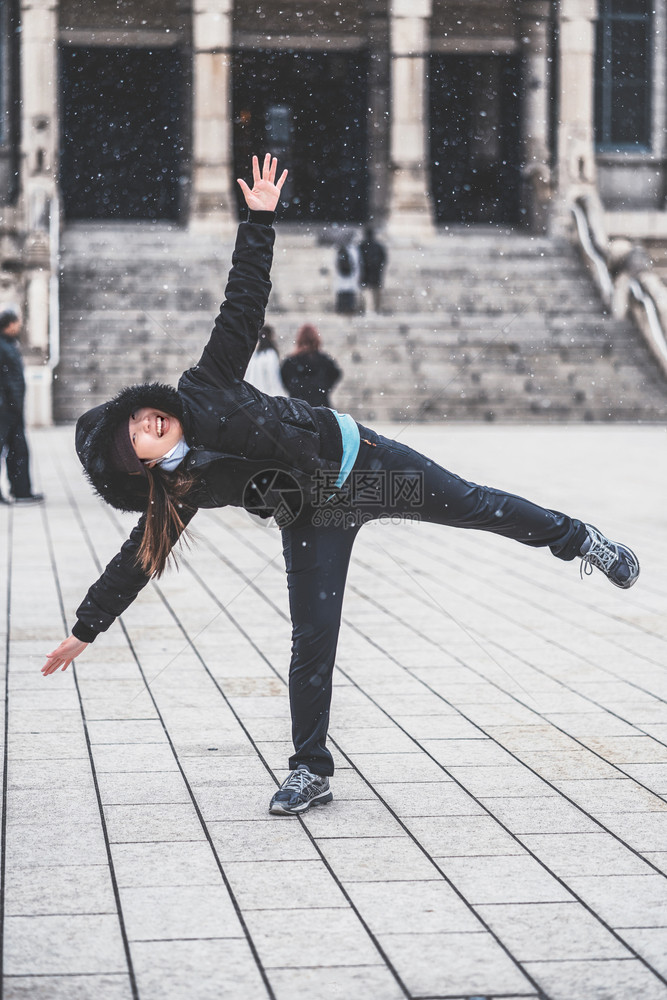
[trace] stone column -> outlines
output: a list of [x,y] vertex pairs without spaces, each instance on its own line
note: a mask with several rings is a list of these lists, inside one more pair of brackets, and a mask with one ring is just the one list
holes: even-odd
[[390,76],[389,27],[386,5],[373,3],[368,10],[368,40],[370,60],[368,82],[368,112],[367,116],[368,170],[369,192],[367,214],[374,227],[382,226],[387,216],[389,197],[389,148],[390,128],[389,124]]
[[236,204],[233,193],[231,58],[233,0],[193,0],[193,54],[194,58],[193,103],[193,170],[190,227],[232,232],[237,223]]
[[[667,119],[667,54],[664,43],[665,33],[667,29],[667,0],[662,0],[654,5],[653,38],[653,44],[652,57],[653,61],[652,104],[652,122],[653,154],[656,159],[664,158],[667,150],[667,137],[665,133],[665,123]],[[665,170],[663,166],[663,189],[664,185]],[[663,211],[665,206],[663,201]]]
[[569,205],[580,195],[593,193],[596,181],[594,138],[594,62],[595,40],[594,31],[597,9],[597,0],[559,0],[559,90],[558,99],[559,117],[557,135],[557,189],[558,199],[563,211],[568,213]]
[[390,146],[392,181],[388,230],[393,235],[420,239],[434,234],[434,228],[429,193],[428,152],[428,116],[426,78],[429,53],[429,20],[431,12],[431,0],[390,0],[391,106],[391,141]]
[[50,329],[50,318],[55,315],[51,307],[51,293],[56,294],[51,283],[51,238],[58,240],[58,225],[50,226],[51,212],[58,213],[57,188],[58,83],[57,64],[57,0],[21,0],[21,51],[20,70],[21,102],[21,211],[25,234],[23,255],[24,273],[24,331],[22,341],[27,359],[26,370],[28,419],[39,413],[39,423],[48,422],[50,415],[51,372],[44,365],[49,354],[50,336],[57,336],[57,331]]
[[538,232],[547,230],[548,214],[552,185],[550,164],[549,131],[550,68],[549,57],[551,0],[525,0],[520,7],[521,20],[519,28],[523,47],[523,119],[524,143],[522,173],[522,206],[525,210],[527,224],[531,230]]

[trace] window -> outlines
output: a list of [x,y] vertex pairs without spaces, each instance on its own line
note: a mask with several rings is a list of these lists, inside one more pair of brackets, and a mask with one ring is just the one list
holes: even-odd
[[595,117],[596,142],[598,149],[605,151],[651,150],[651,62],[652,12],[648,0],[601,0],[597,26]]

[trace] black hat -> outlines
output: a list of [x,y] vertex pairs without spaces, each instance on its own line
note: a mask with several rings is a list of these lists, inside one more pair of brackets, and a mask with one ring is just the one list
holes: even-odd
[[125,388],[108,402],[92,408],[79,418],[76,429],[76,450],[87,477],[98,495],[118,510],[143,512],[147,509],[148,495],[148,479],[145,467],[134,451],[129,435],[128,420],[134,411],[143,407],[150,407],[166,412],[183,422],[183,404],[178,391],[173,387],[159,383],[146,383]]
[[113,442],[110,454],[110,459],[115,471],[128,473],[146,475],[146,470],[144,465],[137,455],[132,444],[127,422],[120,422],[113,436]]

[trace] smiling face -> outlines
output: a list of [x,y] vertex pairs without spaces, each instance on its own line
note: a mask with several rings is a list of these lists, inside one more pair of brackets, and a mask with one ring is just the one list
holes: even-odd
[[128,429],[133,448],[138,458],[146,462],[154,462],[160,459],[170,451],[178,442],[183,434],[182,426],[178,419],[154,408],[145,407],[135,411],[129,418]]

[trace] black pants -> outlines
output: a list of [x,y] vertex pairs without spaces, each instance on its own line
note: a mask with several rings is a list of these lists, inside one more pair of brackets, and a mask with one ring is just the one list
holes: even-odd
[[341,494],[332,496],[330,489],[324,490],[321,503],[307,509],[296,521],[282,530],[292,624],[292,652],[289,686],[294,752],[289,762],[290,769],[305,763],[314,774],[333,775],[333,760],[326,746],[332,687],[332,680],[346,577],[354,539],[363,523],[384,516],[402,515],[437,524],[490,531],[536,547],[548,546],[554,555],[567,561],[577,557],[587,532],[582,522],[555,511],[545,509],[520,497],[467,482],[404,445],[362,427],[362,445],[353,470]]
[[4,450],[6,448],[5,460],[11,492],[14,497],[26,497],[31,495],[32,491],[29,470],[29,453],[24,428],[23,414],[11,413],[6,416],[0,416],[0,461]]
[[353,291],[339,291],[336,295],[336,299],[335,308],[337,313],[350,315],[358,313],[358,307],[357,294]]

